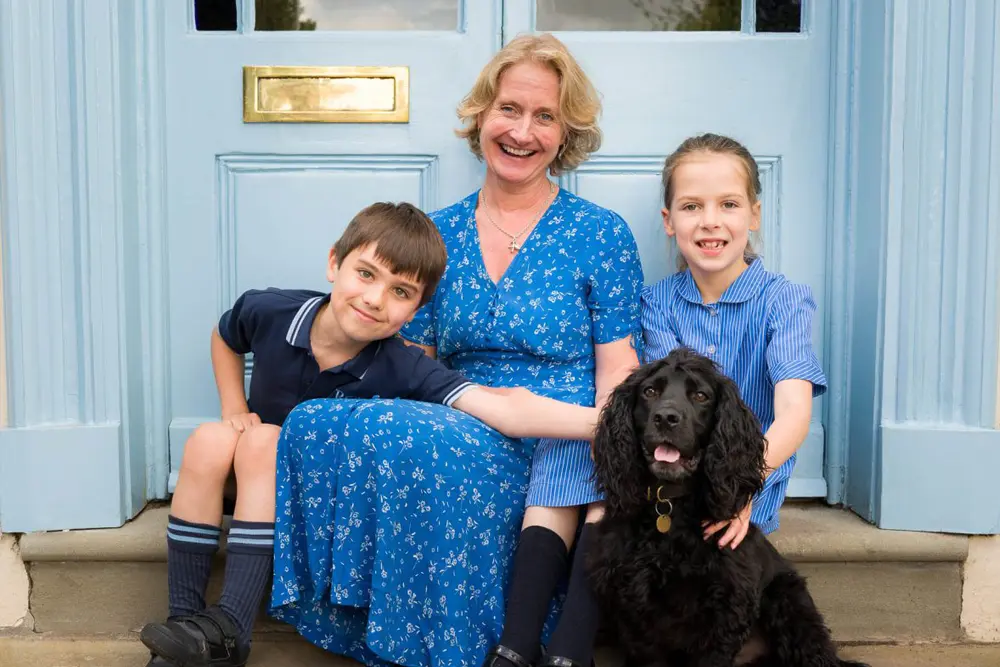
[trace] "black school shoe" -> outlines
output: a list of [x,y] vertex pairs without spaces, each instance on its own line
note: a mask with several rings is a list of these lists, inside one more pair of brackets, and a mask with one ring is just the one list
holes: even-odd
[[250,642],[243,644],[239,641],[239,630],[234,622],[222,609],[213,605],[196,614],[160,623],[146,624],[140,634],[140,640],[152,653],[165,659],[175,667],[242,667],[246,664],[250,651]]

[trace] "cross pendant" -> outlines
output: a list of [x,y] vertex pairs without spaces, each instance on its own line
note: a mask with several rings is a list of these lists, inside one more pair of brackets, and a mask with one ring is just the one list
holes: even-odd
[[513,238],[508,246],[508,248],[511,254],[517,253],[522,247]]

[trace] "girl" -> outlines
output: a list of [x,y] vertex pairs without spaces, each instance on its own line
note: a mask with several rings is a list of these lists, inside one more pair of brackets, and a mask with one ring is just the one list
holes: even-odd
[[762,491],[734,520],[706,526],[705,539],[723,530],[718,546],[736,549],[753,521],[766,534],[778,529],[778,509],[783,502],[797,452],[808,432],[813,397],[824,393],[827,383],[811,343],[812,318],[816,308],[809,286],[792,283],[782,275],[767,271],[753,249],[751,233],[759,231],[761,186],[756,162],[745,147],[729,137],[707,134],[686,139],[666,160],[662,176],[664,199],[662,216],[667,235],[677,242],[679,272],[643,289],[641,314],[645,345],[644,362],[662,359],[676,346],[686,346],[713,359],[736,382],[744,399],[766,432],[768,476]]

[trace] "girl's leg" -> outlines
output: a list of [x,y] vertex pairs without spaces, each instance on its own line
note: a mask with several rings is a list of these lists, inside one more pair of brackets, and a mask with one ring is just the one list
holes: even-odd
[[569,659],[582,667],[590,667],[592,661],[595,638],[599,623],[599,609],[588,581],[586,567],[586,556],[591,547],[597,522],[604,514],[603,502],[589,505],[585,522],[582,528],[571,568],[569,585],[561,617],[553,633],[547,648],[547,655]]
[[[540,654],[540,636],[556,587],[565,573],[567,554],[575,536],[580,514],[580,507],[545,507],[533,506],[526,509],[519,541],[515,554],[511,580],[508,591],[504,628],[499,644],[522,658],[529,664],[535,664]],[[506,659],[501,652],[491,652],[485,664],[491,667],[524,667],[513,660]]]

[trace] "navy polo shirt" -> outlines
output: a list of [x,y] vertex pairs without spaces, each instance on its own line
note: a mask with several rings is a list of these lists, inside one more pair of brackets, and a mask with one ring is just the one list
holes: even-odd
[[281,425],[288,413],[300,402],[318,398],[402,398],[451,405],[463,393],[474,386],[464,376],[429,357],[419,348],[405,344],[398,337],[372,342],[353,358],[338,366],[321,371],[311,351],[310,330],[320,307],[329,300],[330,295],[308,290],[285,290],[269,288],[265,290],[249,290],[239,297],[232,308],[220,317],[218,329],[223,340],[237,354],[254,353],[248,401],[250,412],[256,412],[264,423]]

